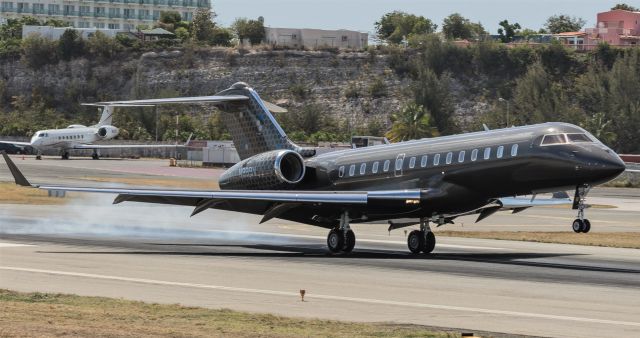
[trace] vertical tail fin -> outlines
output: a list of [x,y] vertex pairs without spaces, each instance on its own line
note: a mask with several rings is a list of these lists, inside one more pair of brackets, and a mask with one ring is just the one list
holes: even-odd
[[102,114],[97,126],[110,125],[112,124],[113,111],[114,107],[110,105],[105,105],[102,110]]
[[240,158],[245,159],[257,154],[272,150],[287,149],[293,150],[299,152],[303,157],[315,155],[315,150],[302,148],[289,140],[286,134],[269,110],[256,91],[243,82],[238,82],[227,89],[217,94],[222,96],[229,95],[243,95],[249,98],[249,102],[237,103],[228,103],[219,107],[223,111],[222,120],[230,131],[235,146]]

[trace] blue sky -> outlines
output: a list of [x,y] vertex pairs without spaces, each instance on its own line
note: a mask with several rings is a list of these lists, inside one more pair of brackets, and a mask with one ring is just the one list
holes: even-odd
[[624,2],[635,7],[640,7],[640,0],[432,0],[277,0],[212,0],[213,9],[218,15],[217,21],[224,26],[229,26],[236,17],[256,18],[260,16],[265,17],[265,26],[278,27],[335,29],[349,29],[367,32],[374,32],[374,22],[387,12],[398,10],[425,16],[441,26],[443,18],[456,11],[475,22],[480,21],[490,33],[495,34],[498,28],[498,22],[504,19],[520,23],[523,28],[540,29],[548,17],[557,14],[567,14],[587,19],[587,27],[595,27],[596,13],[608,10],[617,3]]

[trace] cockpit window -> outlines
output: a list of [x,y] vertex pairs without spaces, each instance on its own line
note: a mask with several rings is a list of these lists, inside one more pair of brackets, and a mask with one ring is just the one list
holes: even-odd
[[567,134],[567,139],[568,137],[569,142],[594,142],[585,134],[580,134],[576,133],[578,134]]
[[550,135],[545,135],[542,141],[541,145],[546,145],[563,144],[567,143],[566,139],[564,134],[548,134]]

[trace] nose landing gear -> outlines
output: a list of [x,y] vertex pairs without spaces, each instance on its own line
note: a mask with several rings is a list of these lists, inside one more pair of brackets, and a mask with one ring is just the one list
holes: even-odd
[[591,228],[591,224],[589,220],[584,217],[584,211],[587,207],[586,202],[586,196],[591,188],[589,185],[583,185],[576,188],[576,192],[574,198],[573,209],[578,211],[577,218],[573,221],[572,228],[574,232],[579,233],[588,233]]

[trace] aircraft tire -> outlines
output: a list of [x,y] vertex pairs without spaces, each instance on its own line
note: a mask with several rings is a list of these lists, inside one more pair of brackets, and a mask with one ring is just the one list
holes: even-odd
[[575,233],[581,233],[584,227],[584,222],[580,219],[575,219],[572,224],[572,228]]
[[582,229],[582,233],[588,233],[590,231],[591,227],[590,221],[587,219],[585,219],[583,220],[584,226]]
[[329,250],[333,253],[338,253],[342,251],[344,247],[344,237],[341,230],[336,229],[332,229],[329,233],[327,239],[327,243]]
[[417,254],[424,250],[425,246],[425,237],[423,232],[418,230],[415,230],[411,232],[407,238],[407,244],[409,249],[413,254]]
[[432,233],[431,231],[426,234],[425,239],[425,243],[424,248],[422,252],[426,254],[428,254],[432,252],[435,248],[436,244],[436,238],[433,232]]
[[354,232],[352,230],[348,230],[345,236],[344,249],[342,250],[346,253],[348,253],[352,252],[353,248],[355,247],[356,239]]

